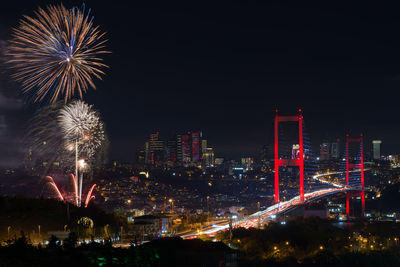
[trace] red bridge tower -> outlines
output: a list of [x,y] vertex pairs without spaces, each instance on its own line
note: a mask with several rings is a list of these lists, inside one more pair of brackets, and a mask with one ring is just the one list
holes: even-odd
[[[275,138],[274,142],[275,146],[274,148],[275,160],[275,177],[274,181],[275,185],[275,203],[279,203],[279,166],[299,166],[300,194],[300,201],[304,203],[304,158],[303,135],[303,117],[301,109],[299,109],[299,114],[292,116],[286,116],[278,115],[278,110],[276,110],[275,121]],[[298,157],[294,159],[280,159],[278,153],[279,152],[278,147],[278,127],[280,122],[298,122],[299,132],[299,150]]]
[[[350,169],[360,169],[361,175],[361,189],[359,193],[358,193],[361,198],[362,206],[362,216],[364,216],[365,208],[364,175],[364,167],[363,146],[363,136],[361,133],[359,138],[350,138],[348,134],[346,136],[346,187],[349,188],[349,177]],[[349,143],[353,143],[352,142],[360,143],[360,163],[349,163]],[[351,196],[351,192],[347,192],[346,195],[346,211],[347,219],[349,216],[349,200]]]

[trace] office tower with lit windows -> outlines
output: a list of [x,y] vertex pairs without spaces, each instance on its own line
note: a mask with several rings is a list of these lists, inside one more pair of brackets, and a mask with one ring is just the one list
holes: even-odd
[[144,158],[145,164],[151,164],[151,159],[150,146],[148,141],[146,142],[145,143],[145,160]]
[[202,136],[202,132],[200,131],[198,132],[192,132],[191,135],[191,162],[196,163],[200,161],[202,151],[201,148],[202,143],[201,140]]
[[167,142],[166,148],[166,152],[167,162],[172,163],[176,163],[178,159],[178,157],[177,134],[176,136],[175,134],[171,136]]
[[160,139],[159,132],[157,132],[153,134],[150,134],[149,144],[150,156],[150,164],[154,165],[155,164],[163,162],[165,160],[164,153],[165,153],[164,148],[164,141]]
[[182,163],[190,163],[191,161],[191,154],[190,133],[186,134],[182,134],[181,136],[182,142],[181,141],[182,153]]
[[207,148],[207,147],[203,149],[202,156],[202,166],[206,168],[214,167],[214,153],[213,148]]
[[339,159],[340,155],[340,148],[339,150],[340,143],[339,145],[340,140],[338,139],[337,138],[336,142],[333,142],[329,145],[331,145],[330,150],[330,154],[331,158],[335,159]]
[[204,151],[207,147],[207,140],[206,139],[202,139],[201,142],[201,151]]
[[322,161],[329,160],[330,158],[330,148],[329,143],[325,142],[320,145],[320,160]]
[[183,164],[200,162],[202,155],[202,146],[204,145],[202,141],[202,132],[200,131],[196,132],[188,132],[177,136],[177,155],[178,161],[182,162]]
[[374,140],[372,141],[373,149],[373,159],[375,160],[379,160],[381,157],[381,145],[382,141],[380,140]]
[[170,164],[179,164],[202,163],[203,152],[207,147],[207,141],[202,139],[202,131],[190,131],[182,134],[173,134],[167,141],[163,141],[160,137],[159,132],[154,133],[150,135],[149,141],[145,143],[144,156],[146,164],[152,164],[164,162]]

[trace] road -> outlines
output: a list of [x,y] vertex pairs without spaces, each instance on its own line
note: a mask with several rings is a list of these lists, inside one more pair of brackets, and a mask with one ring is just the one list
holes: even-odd
[[[263,224],[266,221],[275,219],[279,214],[289,211],[297,206],[302,204],[298,195],[292,199],[275,204],[262,211],[257,212],[246,217],[240,220],[234,221],[232,223],[232,227],[246,227],[244,228],[256,227]],[[318,174],[311,177],[323,183],[331,184],[334,188],[318,190],[304,195],[305,198],[305,202],[309,202],[325,196],[351,190],[356,190],[358,189],[348,188],[340,184],[336,183],[324,179],[322,177],[332,175],[339,174],[342,172],[330,172],[332,173]],[[215,235],[217,232],[225,230],[229,228],[229,220],[210,225],[205,226],[200,230],[182,234],[181,237],[189,239],[191,238],[195,238],[199,235],[203,234],[211,236]],[[356,172],[361,170],[354,170],[351,172]]]

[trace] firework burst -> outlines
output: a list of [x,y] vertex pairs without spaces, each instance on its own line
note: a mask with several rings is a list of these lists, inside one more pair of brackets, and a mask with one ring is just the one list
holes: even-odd
[[[79,150],[80,156],[84,157],[87,162],[94,165],[104,160],[108,144],[103,123],[100,120],[97,112],[87,105],[82,102],[81,104],[85,111],[97,116],[96,123],[89,126],[91,127],[80,127],[81,131],[76,131],[66,134],[63,127],[64,124],[60,123],[59,118],[61,115],[70,110],[67,106],[56,103],[54,105],[42,107],[29,122],[27,126],[28,130],[24,137],[24,141],[29,149],[27,155],[30,163],[34,167],[41,165],[43,161],[48,163],[44,168],[44,173],[47,173],[54,166],[59,166],[60,169],[67,169],[75,164],[75,143],[74,138],[80,139],[79,146]],[[86,138],[83,136],[87,133]],[[73,105],[75,101],[70,104]]]
[[84,7],[80,9],[76,7],[68,9],[62,5],[49,5],[46,10],[39,8],[34,18],[27,16],[20,20],[20,25],[13,30],[13,37],[9,45],[7,54],[11,58],[7,61],[16,71],[13,76],[17,81],[22,82],[22,92],[35,102],[47,101],[53,104],[62,97],[65,103],[77,93],[81,99],[90,87],[95,88],[93,78],[101,79],[104,74],[102,69],[106,67],[101,56],[110,52],[104,49],[107,40],[103,39],[104,35],[98,28],[93,26],[93,18],[90,14],[90,9],[86,14]]
[[80,149],[84,154],[83,156],[87,159],[91,159],[102,145],[105,141],[104,126],[100,119],[99,114],[93,107],[79,100],[65,106],[59,111],[58,122],[64,135],[65,140],[70,143],[77,141],[80,143]]

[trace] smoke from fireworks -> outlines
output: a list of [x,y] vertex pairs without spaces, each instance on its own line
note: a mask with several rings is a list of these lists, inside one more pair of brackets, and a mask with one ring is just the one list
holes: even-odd
[[[92,158],[105,141],[104,128],[103,124],[100,119],[99,114],[93,107],[79,100],[65,106],[59,111],[58,122],[64,135],[66,141],[72,143],[77,141],[80,145],[79,151],[83,152],[86,159]],[[80,152],[78,153],[82,156]]]
[[25,137],[25,142],[29,148],[28,155],[28,160],[33,165],[32,167],[43,164],[41,162],[47,162],[48,164],[45,168],[50,168],[57,162],[61,168],[68,167],[74,164],[74,151],[68,148],[67,144],[65,142],[64,135],[60,126],[56,119],[62,107],[63,106],[57,103],[55,105],[42,107],[29,122],[27,127],[28,131]]
[[105,50],[105,42],[104,35],[98,27],[93,27],[93,19],[90,15],[90,10],[85,14],[84,5],[82,9],[75,7],[67,10],[62,4],[57,6],[49,5],[46,11],[39,7],[35,18],[27,16],[20,20],[20,26],[13,30],[13,38],[10,42],[7,54],[11,57],[8,61],[17,72],[12,76],[18,81],[22,82],[22,92],[30,97],[34,102],[40,102],[44,100],[54,103],[60,98],[64,98],[65,103],[77,93],[81,99],[90,87],[95,88],[93,77],[100,79],[104,73],[102,68],[107,67],[100,56],[110,52]]

